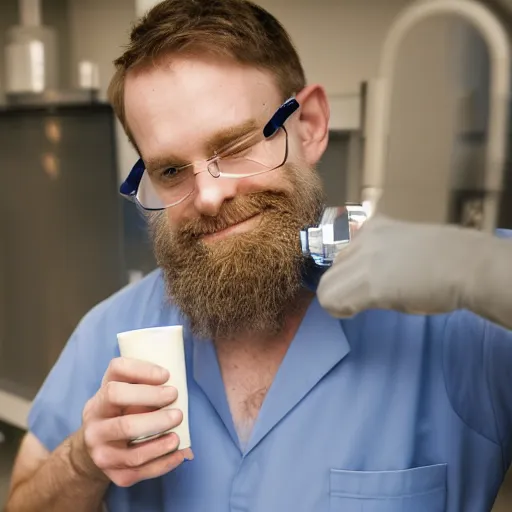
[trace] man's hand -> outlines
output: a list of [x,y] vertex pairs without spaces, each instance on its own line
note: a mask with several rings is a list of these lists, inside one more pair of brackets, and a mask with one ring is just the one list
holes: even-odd
[[485,233],[453,226],[420,224],[397,221],[378,215],[368,221],[344,250],[338,256],[332,267],[323,275],[317,291],[320,304],[335,317],[347,317],[370,308],[391,309],[414,314],[432,314],[449,312],[461,308],[466,308],[510,327],[512,323],[512,297],[504,295],[504,282],[512,273],[512,244]]
[[102,478],[107,477],[115,484],[122,487],[130,486],[142,480],[158,477],[176,468],[186,459],[193,459],[192,449],[177,451],[179,443],[178,435],[173,433],[139,444],[130,445],[129,440],[147,436],[173,428],[179,425],[183,419],[180,410],[160,410],[177,399],[177,389],[163,385],[169,378],[168,372],[164,369],[146,362],[125,358],[117,358],[112,361],[104,377],[101,388],[93,398],[87,403],[83,413],[83,424],[73,444],[71,461],[77,467],[94,477]]

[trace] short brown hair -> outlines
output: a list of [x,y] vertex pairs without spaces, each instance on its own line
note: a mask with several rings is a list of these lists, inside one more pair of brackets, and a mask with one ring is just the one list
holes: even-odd
[[231,58],[240,63],[270,71],[274,76],[284,99],[300,91],[305,85],[305,74],[298,55],[288,34],[276,18],[262,8],[247,0],[165,0],[151,9],[132,29],[129,43],[124,54],[114,61],[116,71],[109,86],[108,95],[115,112],[129,135],[124,112],[124,80],[128,70],[149,63],[166,54],[207,52]]

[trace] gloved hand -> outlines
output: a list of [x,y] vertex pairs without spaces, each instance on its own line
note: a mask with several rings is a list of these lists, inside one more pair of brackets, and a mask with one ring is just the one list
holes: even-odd
[[398,221],[379,215],[367,221],[351,242],[337,257],[333,265],[321,278],[317,292],[320,304],[335,317],[348,317],[368,308],[391,309],[414,314],[432,314],[449,312],[458,309],[468,309],[490,320],[512,329],[512,243],[478,231],[453,226],[421,224]]

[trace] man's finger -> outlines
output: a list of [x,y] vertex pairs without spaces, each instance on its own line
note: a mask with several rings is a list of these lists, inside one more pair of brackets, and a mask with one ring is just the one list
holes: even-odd
[[157,478],[170,472],[182,464],[186,458],[186,450],[181,450],[164,456],[136,469],[128,469],[115,472],[114,476],[111,477],[113,483],[121,487],[128,487],[140,481]]
[[102,445],[92,452],[91,456],[95,464],[104,471],[120,469],[135,469],[145,465],[159,458],[176,451],[179,445],[179,437],[174,433],[170,433],[147,442],[127,447],[126,444],[108,444]]
[[96,411],[96,416],[106,418],[120,415],[128,410],[133,410],[138,408],[159,409],[173,403],[177,398],[178,393],[175,387],[169,386],[158,386],[142,384],[129,384],[124,382],[110,381],[103,385],[97,397],[97,401],[98,405]]
[[119,357],[111,361],[103,379],[103,384],[110,381],[154,385],[164,385],[169,379],[169,372],[165,369],[157,365],[145,361],[123,357]]
[[176,427],[183,421],[183,413],[177,409],[164,409],[153,412],[121,416],[100,421],[90,426],[88,434],[88,445],[95,446],[105,443],[117,441],[130,441],[134,439],[149,437]]

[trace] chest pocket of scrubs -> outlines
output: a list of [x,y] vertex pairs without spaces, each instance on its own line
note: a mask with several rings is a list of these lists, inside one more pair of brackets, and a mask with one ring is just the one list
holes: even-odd
[[396,471],[351,471],[331,469],[330,476],[330,512],[446,512],[446,496],[447,464],[436,465]]

